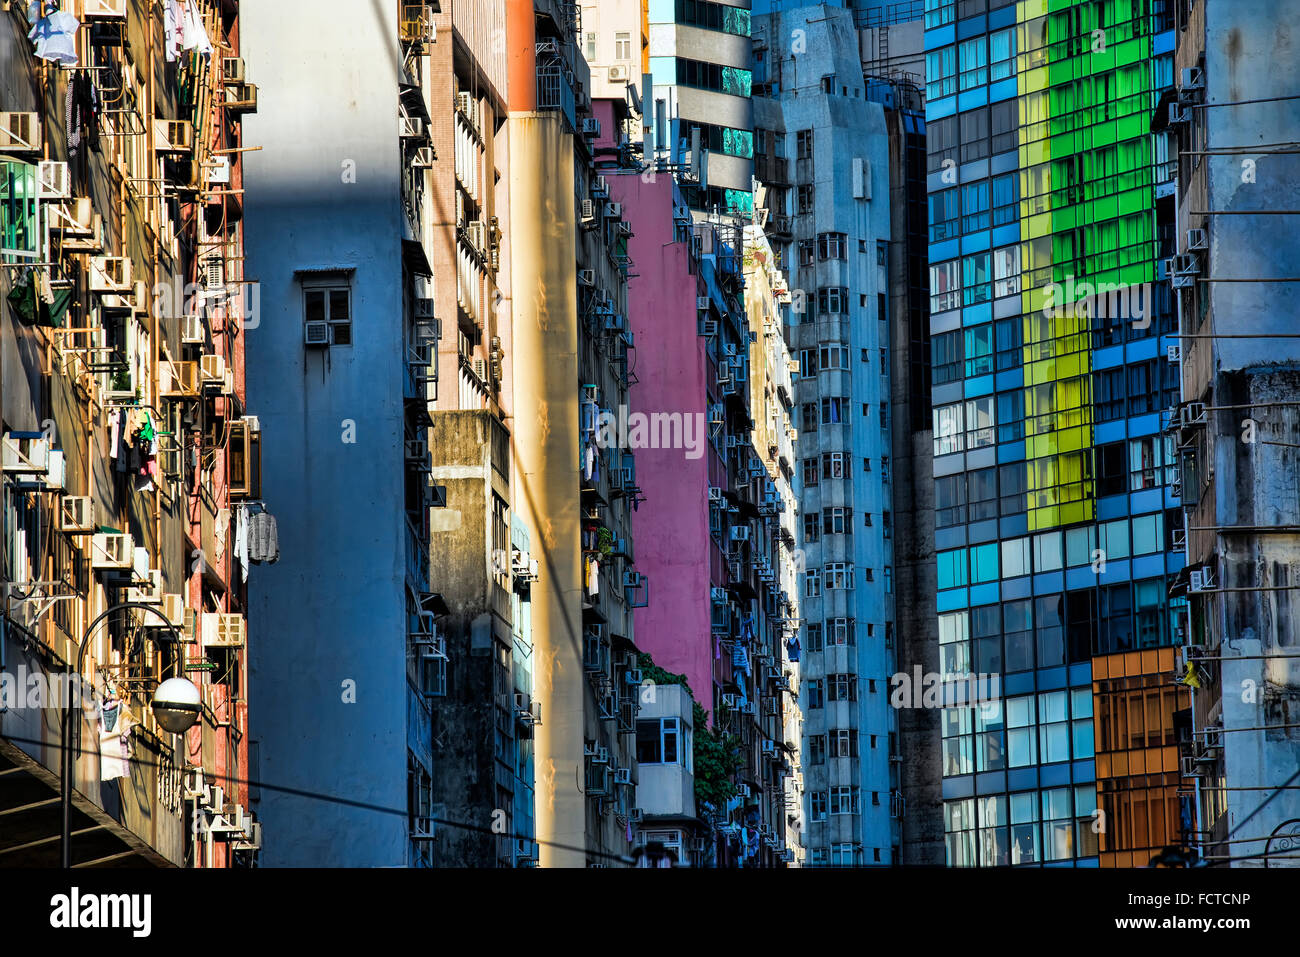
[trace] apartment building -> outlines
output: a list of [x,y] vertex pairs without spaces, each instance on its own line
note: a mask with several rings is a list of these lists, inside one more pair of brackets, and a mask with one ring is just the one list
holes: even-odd
[[[431,479],[429,408],[437,402],[433,376],[439,356],[431,252],[435,225],[448,217],[431,203],[430,117],[449,111],[445,97],[432,109],[428,16],[395,4],[324,17],[319,4],[295,1],[251,8],[244,19],[246,68],[266,92],[248,132],[262,150],[246,154],[247,266],[261,279],[263,322],[251,332],[249,382],[265,403],[261,422],[285,440],[263,448],[263,486],[283,507],[277,516],[286,557],[251,584],[249,605],[273,639],[254,649],[252,676],[262,696],[253,717],[261,730],[255,776],[293,791],[264,789],[260,805],[263,819],[281,829],[264,851],[265,864],[301,866],[424,866],[433,862],[435,757],[431,702],[444,688],[447,655],[439,622],[449,611],[430,577],[431,511],[441,494]],[[323,49],[334,50],[329,71],[302,71]],[[452,330],[450,289],[437,293],[447,336]]]
[[1090,866],[1145,862],[1164,845],[1180,843],[1183,784],[1176,759],[1175,716],[1185,698],[1167,685],[1184,602],[1168,594],[1184,563],[1173,536],[1181,529],[1170,440],[1162,433],[1162,415],[1177,399],[1177,367],[1166,359],[1175,323],[1167,285],[1156,282],[1159,247],[1157,204],[1170,177],[1151,123],[1151,111],[1172,77],[1174,35],[1170,9],[1120,1],[1098,4],[963,1],[927,3],[925,24],[937,598],[941,670],[947,675],[1000,675],[1000,700],[943,709],[943,797],[949,865]]
[[[199,2],[182,30],[164,30],[162,9],[107,0],[7,5],[0,17],[0,317],[0,520],[3,524],[0,590],[0,864],[12,866],[118,866],[253,866],[259,861],[263,827],[252,805],[248,655],[265,633],[248,625],[246,591],[278,556],[273,523],[261,499],[259,465],[263,431],[246,406],[245,349],[262,319],[255,273],[245,270],[242,190],[245,116],[256,108],[257,90],[245,76],[238,3]],[[155,695],[188,706],[179,724],[150,704]],[[70,793],[70,839],[61,840],[60,781]]]
[[766,96],[755,100],[756,175],[766,187],[767,230],[789,266],[792,299],[786,335],[799,372],[793,388],[798,436],[795,481],[801,507],[803,744],[807,858],[808,866],[851,866],[893,863],[898,836],[897,716],[889,706],[889,678],[896,670],[891,456],[896,415],[891,403],[889,138],[882,104],[868,100],[852,17],[848,10],[821,5],[779,11],[754,21],[756,78]]
[[1189,818],[1190,844],[1212,866],[1294,867],[1294,837],[1300,812],[1296,759],[1297,662],[1291,649],[1297,625],[1293,604],[1297,517],[1297,328],[1295,309],[1284,292],[1297,275],[1294,241],[1279,210],[1295,210],[1299,171],[1294,153],[1256,144],[1287,141],[1300,124],[1293,73],[1276,69],[1294,4],[1243,3],[1227,7],[1187,1],[1174,5],[1178,43],[1174,56],[1175,84],[1156,105],[1151,124],[1169,138],[1169,187],[1161,199],[1163,271],[1174,296],[1180,336],[1170,354],[1181,371],[1181,403],[1170,415],[1185,522],[1174,526],[1188,566],[1170,587],[1188,601],[1185,641],[1174,674],[1190,689],[1191,707],[1179,725],[1182,768],[1193,789],[1177,810]]
[[644,604],[653,583],[633,567],[633,513],[646,499],[637,481],[635,450],[621,438],[618,423],[628,405],[633,335],[627,322],[630,227],[594,164],[594,147],[603,125],[592,113],[589,70],[578,46],[578,7],[548,1],[508,9],[507,45],[534,53],[511,59],[508,88],[511,304],[513,327],[513,400],[520,413],[513,420],[515,508],[533,546],[538,576],[530,585],[535,701],[542,718],[533,731],[536,830],[540,866],[617,866],[629,860],[634,803],[637,690],[633,608]]

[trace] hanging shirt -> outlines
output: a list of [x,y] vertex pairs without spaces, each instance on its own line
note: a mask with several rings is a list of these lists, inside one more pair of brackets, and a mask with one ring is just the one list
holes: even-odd
[[38,20],[28,35],[29,40],[35,41],[35,56],[64,66],[75,66],[78,62],[75,46],[75,35],[80,23],[75,16],[65,11],[57,11]]
[[120,700],[109,699],[101,708],[99,735],[100,742],[100,766],[101,782],[129,776],[129,760],[131,756],[130,736],[132,725]]
[[167,0],[165,7],[165,52],[167,62],[175,62],[179,55],[182,25],[184,14],[177,0]]
[[184,15],[184,33],[182,41],[183,48],[187,50],[197,50],[202,56],[210,56],[213,49],[200,16],[193,0],[186,0]]

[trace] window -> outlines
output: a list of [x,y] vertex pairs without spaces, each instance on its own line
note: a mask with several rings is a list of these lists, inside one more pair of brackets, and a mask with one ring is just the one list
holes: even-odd
[[826,677],[827,700],[834,701],[857,701],[857,676],[853,674],[831,674]]
[[631,49],[630,32],[615,32],[615,59],[620,61],[632,59]]
[[1023,401],[1024,394],[1022,390],[1016,390],[997,395],[998,442],[1010,442],[1018,440],[1023,437],[1024,418]]
[[956,237],[959,233],[959,189],[955,187],[930,193],[928,199],[929,205],[930,241],[935,242]]
[[1029,599],[1003,603],[1003,621],[1006,668],[1008,673],[1032,669],[1034,665],[1032,621],[1032,605]]
[[801,408],[801,421],[802,419],[801,431],[807,433],[816,432],[818,428],[818,423],[817,406],[813,403],[804,403]]
[[945,162],[951,160],[956,162],[959,146],[957,117],[952,116],[926,124],[927,171],[932,173],[944,169]]
[[850,405],[848,397],[826,397],[821,400],[821,421],[825,424],[842,424],[848,422]]
[[847,287],[834,286],[836,287],[822,287],[818,289],[818,310],[821,315],[836,315],[848,312],[849,300]]
[[851,589],[853,585],[853,567],[852,563],[835,562],[825,565],[826,589]]
[[971,232],[988,228],[990,223],[989,208],[989,190],[990,184],[988,180],[982,180],[961,187],[962,221],[962,232]]
[[1020,276],[1020,245],[1013,245],[993,250],[994,279],[994,294],[995,298],[1021,293]]
[[965,377],[984,375],[992,372],[994,368],[993,359],[993,328],[991,324],[987,324],[964,329]]
[[988,301],[991,295],[990,268],[990,252],[981,252],[962,258],[962,300],[964,305],[971,305]]
[[828,734],[828,755],[833,758],[858,758],[858,731],[849,729],[833,729]]
[[1022,349],[1022,323],[1019,317],[997,320],[995,324],[996,368],[999,372],[1018,367],[1021,363]]
[[1012,463],[999,467],[1000,506],[1000,514],[1004,517],[1025,512],[1027,508],[1027,468],[1025,463]]
[[352,341],[350,297],[350,285],[305,285],[303,290],[304,300],[304,317],[306,322],[325,322],[328,326],[331,345],[350,345]]
[[636,746],[637,760],[639,764],[673,764],[684,763],[685,755],[689,753],[682,740],[682,730],[678,717],[666,717],[649,720],[636,720]]
[[952,331],[931,335],[932,363],[932,381],[935,386],[961,379],[963,374],[962,361],[963,357],[961,329]]
[[954,0],[925,0],[924,7],[924,29],[929,29],[953,22],[955,14],[954,5]]
[[751,11],[707,0],[676,0],[675,19],[678,23],[719,31],[739,36],[749,37],[751,32]]
[[808,745],[809,763],[815,765],[825,763],[827,742],[825,735],[815,735],[808,738]]
[[852,534],[852,507],[836,506],[823,509],[823,534]]
[[814,821],[825,821],[827,814],[827,797],[826,792],[810,792],[810,818]]
[[1009,173],[991,178],[992,225],[995,227],[1017,221],[1019,193],[1017,173]]
[[817,569],[810,569],[805,572],[805,597],[819,597],[821,593],[821,572]]
[[836,645],[851,646],[855,645],[855,618],[830,618],[826,624],[826,637],[827,643]]
[[956,91],[956,47],[948,46],[926,54],[926,97],[931,100],[951,95]]
[[1007,734],[1008,765],[1012,768],[1028,766],[1037,763],[1037,743],[1036,738],[1034,698],[1031,694],[1023,696],[1005,699]]
[[1015,72],[1015,62],[1016,44],[1014,27],[998,31],[989,34],[990,56],[990,79],[994,82],[1011,77]]
[[935,313],[957,308],[960,304],[959,260],[951,261],[930,266],[931,311]]
[[811,709],[818,709],[824,707],[824,689],[825,685],[823,679],[816,679],[806,682],[808,707]]
[[968,474],[967,479],[969,518],[971,522],[997,518],[998,508],[996,474],[996,468],[991,467],[973,471]]
[[817,350],[809,348],[799,350],[798,354],[799,372],[798,374],[800,378],[810,378],[815,377],[818,371],[818,357]]
[[585,56],[589,63],[595,63],[597,56],[597,33],[588,31],[585,35]]
[[822,462],[822,477],[829,479],[847,479],[849,475],[849,453],[838,451],[823,453],[821,458]]
[[834,260],[843,260],[847,258],[846,247],[847,236],[843,233],[823,233],[818,236],[818,254],[821,261]]
[[966,523],[965,473],[960,473],[955,475],[942,477],[935,480],[935,503],[936,527],[947,527]]
[[937,588],[942,589],[965,586],[967,582],[966,550],[961,548],[937,553]]
[[811,128],[797,131],[796,136],[796,154],[798,159],[810,159],[813,155],[813,138],[814,132]]
[[805,488],[815,486],[818,484],[817,458],[813,457],[802,459],[802,475],[803,485]]
[[818,516],[816,512],[811,512],[804,515],[804,528],[803,541],[810,544],[818,541],[820,536],[820,527],[818,521]]
[[815,264],[816,250],[816,245],[814,240],[801,240],[798,245],[799,262],[800,266],[812,266]]
[[681,57],[676,57],[676,76],[679,85],[711,90],[747,98],[751,96],[751,74],[749,70]]
[[797,187],[797,209],[800,214],[813,213],[815,207],[814,196],[814,187],[810,184],[802,184]]
[[987,63],[988,53],[985,38],[982,34],[972,39],[964,41],[960,44],[960,89],[964,91],[986,84],[988,79]]
[[938,619],[940,662],[941,674],[945,676],[970,673],[971,669],[970,648],[967,611],[939,615]]
[[934,407],[933,412],[934,455],[939,456],[964,451],[964,432],[963,403],[956,403],[951,405]]
[[968,400],[965,404],[966,426],[966,445],[969,450],[994,445],[995,427],[994,396],[980,398]]
[[960,131],[960,162],[965,163],[985,158],[989,155],[989,111],[986,106],[958,115]]

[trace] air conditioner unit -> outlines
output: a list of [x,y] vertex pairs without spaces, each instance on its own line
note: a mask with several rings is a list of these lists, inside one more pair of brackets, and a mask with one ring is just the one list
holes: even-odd
[[409,463],[417,463],[423,465],[428,464],[429,452],[427,441],[423,439],[412,439],[405,441],[404,452],[405,460]]
[[738,696],[734,694],[722,694],[722,706],[733,711],[737,706]]
[[131,275],[131,260],[126,257],[95,256],[91,258],[89,287],[92,292],[124,293],[132,290]]
[[177,593],[163,593],[161,601],[161,611],[169,623],[179,628],[184,625],[185,617],[185,610],[184,595]]
[[423,120],[418,117],[399,116],[399,137],[405,139],[421,138],[424,134]]
[[1179,759],[1181,776],[1187,778],[1195,778],[1206,777],[1209,770],[1199,765],[1197,759],[1191,755],[1182,755]]
[[225,100],[222,105],[229,111],[238,113],[257,112],[257,85],[245,82],[241,83],[228,85]]
[[1181,69],[1179,90],[1204,90],[1205,86],[1204,71],[1198,67],[1190,67]]
[[311,347],[317,347],[328,346],[330,341],[329,327],[327,321],[309,321],[304,324],[304,345]]
[[1213,569],[1209,566],[1204,566],[1200,569],[1191,570],[1189,574],[1189,588],[1191,592],[1201,592],[1214,590],[1215,585]]
[[614,784],[632,786],[632,773],[630,768],[622,768],[614,770]]
[[93,500],[86,496],[70,496],[66,495],[61,498],[60,507],[59,527],[60,531],[72,533],[83,533],[92,531],[95,527],[95,513]]
[[148,569],[147,584],[129,587],[126,591],[127,601],[143,604],[152,605],[160,604],[163,598],[161,571],[157,569]]
[[478,380],[484,384],[489,383],[489,372],[487,363],[485,359],[478,357],[474,357],[471,364],[473,374]]
[[698,334],[707,338],[715,337],[718,333],[719,326],[717,320],[705,319],[698,322]]
[[626,66],[620,65],[613,65],[608,68],[608,79],[612,82],[626,82],[628,75],[628,71]]
[[126,20],[128,0],[78,0],[77,18],[82,21],[93,20]]
[[1168,125],[1173,126],[1181,125],[1190,123],[1192,119],[1192,107],[1176,102],[1172,102],[1168,104]]
[[241,614],[214,613],[202,613],[202,624],[203,646],[209,647],[242,648],[246,642],[246,620]]
[[37,165],[36,199],[46,201],[71,199],[69,168],[67,163],[56,161],[42,160]]
[[242,58],[235,56],[222,57],[222,67],[223,81],[228,84],[245,82],[245,64]]
[[1180,421],[1183,428],[1199,425],[1205,425],[1208,421],[1208,412],[1204,403],[1200,402],[1188,402],[1180,408]]
[[216,354],[208,354],[202,356],[200,360],[200,370],[202,381],[206,384],[223,384],[226,376],[226,365],[224,356]]
[[592,196],[598,199],[604,199],[608,197],[609,193],[609,189],[607,180],[605,176],[601,175],[594,179],[591,190]]
[[749,541],[750,537],[750,527],[746,525],[744,526],[735,526],[730,529],[730,537],[732,541]]
[[5,111],[0,113],[0,151],[9,152],[40,152],[42,148],[39,114],[32,112],[21,112]]
[[631,224],[625,221],[620,221],[617,228],[619,236],[630,237],[632,234]]
[[154,133],[155,151],[162,153],[170,153],[183,154],[193,150],[193,130],[191,122],[187,120],[179,120],[157,119],[154,123]]
[[122,533],[97,533],[92,536],[91,549],[91,569],[97,571],[128,571],[133,567],[135,546],[131,535]]
[[246,835],[242,838],[236,838],[231,844],[231,849],[237,851],[256,851],[262,848],[262,823],[257,821],[249,821],[244,829]]
[[596,746],[591,753],[591,763],[596,764],[608,764],[610,759],[609,756],[608,748],[604,746]]
[[595,138],[600,136],[601,128],[599,120],[593,117],[582,118],[581,127],[581,132],[584,137]]
[[581,203],[581,218],[585,224],[590,224],[594,222],[598,212],[595,201],[591,199],[584,199]]
[[410,162],[412,167],[422,169],[431,169],[435,165],[436,155],[432,146],[422,146],[415,149],[412,153]]
[[1208,251],[1208,237],[1207,232],[1204,228],[1187,229],[1186,238],[1186,247],[1188,251]]
[[1200,273],[1200,260],[1197,255],[1190,253],[1182,253],[1173,257],[1173,273],[1175,276],[1180,275],[1194,275]]
[[595,283],[595,271],[591,269],[583,269],[578,271],[578,281],[579,285],[587,287],[594,287]]
[[1186,534],[1184,530],[1173,530],[1171,534],[1171,547],[1174,552],[1186,552]]
[[1179,363],[1181,359],[1181,348],[1179,344],[1172,344],[1167,346],[1167,358],[1170,363]]
[[605,217],[615,219],[621,218],[622,214],[622,204],[618,202],[605,202],[603,213]]

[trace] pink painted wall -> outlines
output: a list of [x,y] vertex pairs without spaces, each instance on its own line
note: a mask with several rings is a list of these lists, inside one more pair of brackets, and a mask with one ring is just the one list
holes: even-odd
[[711,634],[710,585],[721,562],[709,534],[708,495],[711,462],[717,458],[707,442],[707,355],[697,331],[696,297],[698,277],[690,272],[688,244],[674,242],[672,178],[660,172],[653,182],[644,182],[639,174],[607,174],[612,200],[623,204],[623,215],[634,231],[628,246],[635,276],[628,281],[628,316],[635,343],[633,370],[638,381],[630,387],[631,412],[703,413],[706,432],[702,457],[690,459],[685,449],[635,449],[637,480],[647,499],[633,516],[635,568],[649,578],[650,605],[635,612],[635,640],[639,649],[652,655],[657,665],[674,673],[685,673],[696,701],[712,713],[713,650]]

